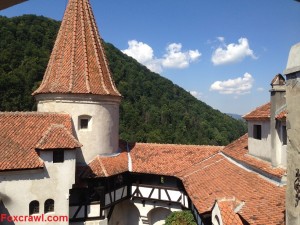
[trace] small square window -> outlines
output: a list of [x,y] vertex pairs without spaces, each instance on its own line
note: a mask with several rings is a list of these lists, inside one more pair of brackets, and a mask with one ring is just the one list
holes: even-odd
[[80,129],[88,129],[89,121],[90,120],[86,118],[82,118],[81,120],[80,118]]
[[254,125],[253,128],[253,137],[256,139],[261,140],[262,136],[262,134],[261,125]]
[[54,151],[53,152],[53,163],[60,163],[64,162],[64,151],[62,150],[56,150]]

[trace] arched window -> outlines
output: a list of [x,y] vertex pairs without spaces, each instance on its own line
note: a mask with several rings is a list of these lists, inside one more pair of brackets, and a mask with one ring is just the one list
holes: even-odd
[[44,213],[54,212],[54,201],[53,199],[49,199],[45,201],[44,208]]
[[39,212],[39,202],[35,200],[33,201],[31,201],[29,205],[29,215],[36,214],[40,213]]

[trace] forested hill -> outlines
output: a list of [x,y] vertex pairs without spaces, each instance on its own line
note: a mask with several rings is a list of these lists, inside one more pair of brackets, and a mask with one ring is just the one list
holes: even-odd
[[[195,98],[183,89],[157,74],[150,71],[135,60],[125,55],[111,44],[104,43],[108,59],[117,87],[124,97],[120,109],[120,138],[130,141],[166,143],[197,144],[203,144],[224,145],[244,134],[246,130],[245,125],[242,121],[238,121],[214,109]],[[31,95],[32,91],[36,89],[42,79],[60,23],[51,19],[30,15],[11,18],[0,17],[0,111],[30,111],[36,108],[34,101]]]

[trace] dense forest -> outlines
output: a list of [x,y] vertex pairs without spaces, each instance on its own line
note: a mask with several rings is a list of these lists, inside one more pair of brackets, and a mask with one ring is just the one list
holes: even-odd
[[[130,141],[166,143],[199,144],[226,145],[246,132],[246,127],[243,121],[234,119],[227,115],[215,110],[206,104],[198,100],[182,88],[157,74],[150,71],[132,58],[125,55],[111,44],[104,43],[111,70],[118,89],[124,97],[120,107],[120,138]],[[38,86],[42,79],[60,23],[54,20],[34,15],[26,15],[12,18],[0,17],[0,111],[31,111],[36,109],[34,98],[30,95]]]

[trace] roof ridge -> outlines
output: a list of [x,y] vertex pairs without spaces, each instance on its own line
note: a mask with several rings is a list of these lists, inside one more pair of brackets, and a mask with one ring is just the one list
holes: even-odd
[[75,142],[75,147],[79,147],[83,145],[73,136],[73,134],[62,124],[50,124],[50,125],[46,131],[43,134],[41,138],[36,145],[36,148],[39,149],[46,149],[48,148],[42,147],[48,140],[47,140],[50,134],[51,136],[52,132],[55,132],[55,129],[63,129],[63,130],[69,137],[74,142],[73,145]]
[[104,173],[106,177],[109,176],[106,169],[101,160],[101,157],[99,156],[98,155],[97,159],[100,165],[102,170]]
[[154,145],[161,146],[159,145],[168,146],[179,146],[186,147],[184,146],[193,147],[208,147],[213,148],[218,147],[223,148],[226,146],[210,145],[202,145],[190,144],[192,145],[188,144],[180,144],[164,143],[151,143],[141,142],[137,142],[134,144],[149,145]]
[[59,112],[45,112],[29,111],[17,111],[13,112],[0,112],[0,115],[26,115],[31,116],[38,115],[36,116],[41,115],[53,115],[70,116],[70,114],[62,112],[58,113]]

